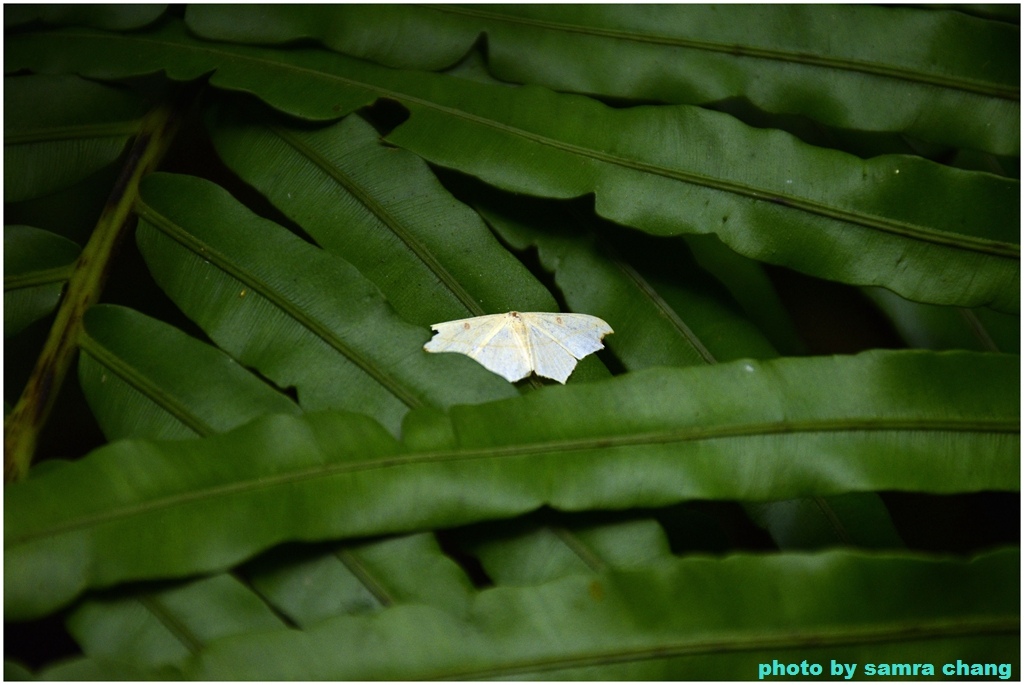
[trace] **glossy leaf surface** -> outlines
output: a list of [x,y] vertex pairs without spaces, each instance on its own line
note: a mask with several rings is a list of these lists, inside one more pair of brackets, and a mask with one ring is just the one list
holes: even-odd
[[[831,660],[854,665],[861,676],[885,664],[929,663],[938,675],[946,664],[983,664],[993,666],[989,677],[1012,672],[1019,649],[1018,585],[1019,553],[1009,548],[964,561],[914,556],[901,558],[845,552],[811,555],[739,556],[670,560],[643,568],[570,576],[533,587],[489,589],[478,594],[464,617],[425,605],[397,607],[378,616],[336,618],[307,631],[281,630],[222,640],[197,654],[178,674],[198,679],[343,680],[449,679],[680,680],[715,678],[756,679],[763,665],[816,664],[830,670]],[[117,664],[95,662],[77,665],[95,678]]]
[[952,170],[914,156],[893,155],[863,160],[841,152],[809,146],[780,131],[753,129],[727,115],[686,106],[613,109],[588,98],[558,94],[536,87],[510,88],[440,75],[387,69],[349,58],[313,50],[283,51],[197,42],[171,22],[159,31],[125,37],[69,28],[10,41],[11,64],[46,70],[74,69],[91,76],[125,76],[165,69],[173,79],[194,79],[213,70],[212,84],[253,93],[273,106],[295,115],[320,120],[334,118],[384,97],[401,102],[412,115],[387,138],[434,163],[458,169],[507,190],[559,199],[594,194],[598,214],[657,235],[714,233],[740,254],[833,280],[860,285],[881,285],[912,300],[1019,311],[1020,281],[1019,242],[1019,183],[983,173]]
[[1020,75],[1018,62],[1004,57],[1020,51],[1019,30],[1010,25],[967,17],[955,12],[923,12],[916,8],[756,5],[725,7],[694,5],[618,5],[387,6],[270,5],[256,12],[242,6],[191,5],[186,16],[189,27],[203,37],[247,43],[281,43],[311,38],[341,52],[395,67],[436,70],[456,63],[483,34],[487,38],[487,67],[501,80],[543,85],[558,90],[636,100],[686,104],[709,104],[740,97],[766,112],[804,115],[838,129],[897,132],[958,147],[974,147],[1000,154],[1019,155]]
[[[709,368],[654,369],[602,382],[551,388],[501,402],[452,407],[447,417],[430,408],[413,413],[405,421],[401,443],[371,419],[349,413],[324,413],[301,418],[275,416],[199,442],[115,442],[86,458],[8,489],[5,511],[5,610],[9,618],[36,616],[61,606],[87,587],[103,587],[130,579],[186,575],[225,568],[278,542],[291,539],[317,540],[446,527],[524,513],[544,505],[567,511],[657,506],[693,499],[776,499],[872,490],[903,490],[939,493],[1019,488],[1019,359],[1000,355],[873,352],[851,357],[741,361]],[[44,579],[51,591],[44,596],[33,590]]]

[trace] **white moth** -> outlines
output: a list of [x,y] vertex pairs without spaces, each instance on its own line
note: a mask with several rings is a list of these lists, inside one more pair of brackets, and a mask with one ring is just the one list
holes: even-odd
[[468,355],[489,370],[512,382],[518,381],[533,372],[564,384],[580,359],[604,347],[601,341],[604,336],[613,332],[610,326],[600,318],[584,314],[520,312],[513,311],[506,314],[489,315],[440,323],[430,326],[437,333],[423,348],[429,352],[454,352]]

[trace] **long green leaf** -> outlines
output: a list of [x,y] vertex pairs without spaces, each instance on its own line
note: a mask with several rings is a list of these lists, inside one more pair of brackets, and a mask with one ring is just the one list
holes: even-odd
[[966,678],[975,667],[990,678],[1011,679],[1019,662],[1019,549],[1005,549],[967,561],[841,553],[679,559],[640,569],[607,571],[595,576],[570,576],[536,587],[491,589],[476,595],[467,616],[455,616],[430,606],[401,606],[374,617],[342,617],[303,632],[290,630],[224,639],[208,647],[178,672],[129,670],[117,661],[78,660],[42,673],[52,679],[161,678],[288,680],[399,680],[512,678],[538,680],[675,680],[787,678],[786,666],[821,668],[822,678],[832,674],[833,662],[853,668],[838,675],[867,679],[909,677],[911,664],[928,664],[936,676]]
[[554,298],[493,236],[475,213],[451,197],[437,181],[423,161],[411,153],[383,146],[376,131],[358,116],[349,116],[338,124],[316,130],[258,118],[236,111],[220,113],[211,127],[211,137],[225,162],[314,238],[325,249],[346,259],[377,285],[402,317],[425,326],[438,322],[507,311],[558,311]]
[[127,308],[99,304],[85,314],[84,333],[80,340],[79,379],[91,409],[109,439],[133,437],[158,438],[186,438],[227,431],[256,417],[274,413],[300,413],[297,405],[222,352],[193,338],[174,328]]
[[[524,590],[496,589],[479,595],[468,622],[425,608],[400,609],[378,621],[340,618],[306,634],[281,632],[219,643],[198,658],[186,673],[201,678],[415,679],[436,678],[476,679],[501,677],[618,680],[731,678],[752,680],[760,674],[759,665],[807,661],[829,667],[832,658],[866,667],[866,663],[938,662],[938,667],[970,654],[969,660],[1013,666],[1019,657],[1018,550],[1013,549],[965,563],[841,554],[682,560],[639,571],[608,572],[594,579],[575,577]],[[844,586],[857,592],[835,592]]]
[[479,83],[448,76],[391,70],[315,49],[283,51],[198,42],[171,22],[159,31],[124,36],[72,28],[12,38],[7,44],[8,66],[61,71],[72,70],[96,77],[126,76],[164,69],[172,79],[191,79],[212,71],[211,84],[254,93],[273,106],[306,118],[331,119],[383,97],[400,101],[412,114],[388,139],[435,163],[464,171],[507,190],[564,199],[594,193],[599,215],[656,234],[715,233],[736,252],[825,278],[859,285],[881,285],[913,300],[1018,311],[1020,287],[1019,238],[1019,183],[983,173],[958,171],[914,157],[893,155],[864,160],[840,152],[811,147],[780,131],[751,129],[729,116],[686,106],[613,109],[585,97],[556,94],[536,87],[512,88]]
[[73,265],[82,250],[78,245],[58,235],[31,226],[12,225],[4,227],[4,338],[9,337],[17,333],[31,323],[47,315],[56,308]]
[[570,576],[535,587],[490,589],[477,595],[466,618],[426,606],[402,606],[373,617],[347,617],[331,620],[306,632],[278,631],[221,640],[198,654],[183,670],[182,675],[203,680],[236,679],[281,680],[421,680],[431,679],[700,680],[711,678],[750,680],[771,676],[775,661],[783,666],[773,679],[787,676],[786,665],[818,665],[822,678],[832,673],[832,662],[851,665],[857,678],[901,675],[892,665],[929,664],[938,677],[957,676],[956,667],[988,664],[990,677],[1011,678],[1019,662],[1019,548],[1001,550],[966,561],[918,557],[892,557],[839,552],[811,555],[783,555],[677,559],[635,570],[610,570],[594,576]]
[[377,289],[347,262],[305,242],[278,225],[256,216],[219,187],[196,177],[154,174],[143,183],[138,242],[155,279],[173,300],[224,350],[242,363],[257,369],[281,388],[296,387],[300,406],[305,410],[343,408],[373,416],[397,434],[404,413],[414,407],[472,403],[516,395],[514,387],[462,355],[430,355],[421,349],[430,336],[428,327],[413,326],[395,315]]
[[76,183],[119,157],[129,140],[138,130],[146,105],[139,97],[129,92],[70,76],[34,75],[4,78],[4,115],[4,202],[19,201],[48,194]]
[[[387,139],[434,162],[470,173],[504,189],[552,197],[572,197],[594,192],[597,214],[654,234],[713,233],[740,254],[845,283],[882,285],[907,297],[939,303],[986,305],[1013,312],[1019,308],[1019,183],[989,175],[948,169],[915,157],[887,156],[865,161],[837,152],[807,146],[780,132],[751,129],[724,115],[686,107],[615,110],[589,100],[538,90],[488,87],[487,96],[434,97],[429,103],[406,101],[413,115]],[[438,105],[440,101],[459,107],[459,116]]]
[[282,43],[311,37],[341,52],[400,68],[437,69],[456,63],[483,34],[487,36],[487,65],[497,78],[581,93],[681,104],[710,104],[741,97],[766,112],[803,115],[839,129],[898,132],[958,147],[974,147],[1005,155],[1020,154],[1019,28],[1010,25],[971,18],[956,13],[905,8],[760,5],[741,6],[655,5],[639,9],[630,5],[390,6],[269,5],[256,12],[244,6],[198,4],[189,6],[185,17],[190,29],[203,37],[251,43]]
[[447,417],[429,408],[408,415],[400,444],[376,422],[352,413],[326,413],[303,417],[275,416],[200,441],[123,441],[108,445],[84,459],[7,488],[5,506],[5,615],[10,619],[38,616],[66,603],[87,587],[104,587],[130,579],[177,576],[222,569],[281,541],[329,539],[452,526],[524,513],[546,504],[565,511],[658,506],[691,499],[778,499],[874,490],[902,490],[940,493],[1019,489],[1019,358],[1002,355],[870,352],[851,357],[739,361],[708,368],[654,369],[595,383],[549,388],[505,401],[452,407]]

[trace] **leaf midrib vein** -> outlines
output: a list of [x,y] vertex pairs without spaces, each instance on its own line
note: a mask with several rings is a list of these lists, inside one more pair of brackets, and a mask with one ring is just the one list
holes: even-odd
[[374,216],[424,264],[443,286],[451,292],[471,315],[478,316],[486,314],[473,297],[440,261],[427,246],[380,202],[337,165],[324,158],[319,152],[291,133],[277,126],[269,126],[269,130],[326,174],[346,192],[350,194]]
[[876,419],[834,419],[797,422],[793,421],[715,426],[693,426],[670,431],[507,445],[394,454],[362,461],[325,464],[272,475],[257,475],[249,479],[211,486],[188,492],[169,495],[145,502],[115,508],[12,538],[8,548],[36,539],[102,524],[110,521],[211,498],[291,485],[299,482],[341,474],[398,467],[417,464],[467,461],[491,457],[495,459],[535,456],[591,450],[727,439],[741,439],[769,435],[856,432],[1002,433],[1019,434],[1020,424],[1011,420],[946,421],[923,419],[882,420]]
[[5,275],[3,280],[5,292],[20,289],[56,284],[68,281],[75,268],[76,258],[65,265],[31,271],[19,274]]
[[664,299],[658,292],[633,266],[622,259],[609,247],[609,253],[614,264],[635,286],[646,300],[650,302],[684,341],[693,349],[704,363],[709,365],[716,364],[717,360],[700,339],[679,315]]
[[861,73],[927,85],[943,87],[1006,100],[1019,101],[1019,89],[1007,84],[948,74],[934,74],[915,69],[850,58],[833,57],[809,52],[703,40],[575,24],[508,15],[475,7],[425,6],[436,11],[474,17],[535,28],[649,44],[692,49],[701,51],[821,67],[843,71]]
[[647,646],[604,651],[592,654],[537,660],[512,666],[439,674],[435,674],[432,678],[475,681],[588,667],[689,656],[755,651],[772,651],[803,647],[845,646],[917,641],[930,639],[1019,633],[1019,618],[1006,616],[968,620],[962,618],[922,620],[911,625],[872,625],[837,630],[802,633],[796,632],[777,637],[765,637],[761,636],[667,642],[653,647]]
[[191,654],[197,654],[203,649],[203,643],[192,629],[182,620],[171,611],[166,608],[161,598],[156,593],[140,593],[137,600],[175,640]]
[[4,134],[4,145],[10,145],[40,143],[70,140],[104,140],[119,141],[123,144],[131,136],[137,134],[141,125],[141,119],[132,121],[91,124],[83,124],[20,129]]
[[589,149],[511,126],[467,112],[429,101],[378,88],[383,96],[406,102],[412,102],[464,120],[493,128],[576,156],[589,158],[606,164],[666,178],[763,202],[767,202],[819,216],[927,243],[946,246],[1006,258],[1019,259],[1020,249],[1019,245],[925,227],[907,222],[848,209],[839,209],[817,201],[773,190],[756,188],[748,184],[667,167],[639,160],[623,158],[599,150]]
[[[783,193],[755,188],[745,184],[723,179],[714,179],[700,174],[668,168],[636,160],[631,160],[557,140],[467,112],[375,85],[368,85],[350,78],[311,68],[225,50],[166,40],[147,39],[150,44],[211,55],[297,73],[306,73],[323,80],[337,82],[402,102],[409,102],[581,157],[588,157],[608,164],[664,177],[761,201],[779,203],[804,212],[928,243],[937,244],[1004,258],[1020,259],[1020,245],[922,227],[906,222],[847,209],[836,209],[820,202]],[[137,36],[101,35],[66,32],[70,37],[109,40],[142,40]],[[344,56],[332,53],[316,53],[344,60]],[[365,63],[373,68],[388,69],[371,63]],[[48,35],[61,35],[59,31]]]
[[339,561],[357,580],[360,584],[379,604],[381,608],[386,608],[394,605],[395,599],[383,584],[367,566],[354,549],[344,548],[334,554]]
[[214,429],[183,404],[161,389],[163,388],[86,332],[80,340],[80,349],[92,357],[95,361],[177,420],[201,438],[215,433]]

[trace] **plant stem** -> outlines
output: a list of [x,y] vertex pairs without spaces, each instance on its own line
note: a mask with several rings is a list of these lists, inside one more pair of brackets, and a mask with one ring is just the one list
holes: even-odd
[[66,375],[74,360],[86,310],[98,301],[120,243],[134,226],[137,220],[133,210],[141,179],[156,167],[169,146],[191,99],[182,96],[175,102],[166,101],[156,106],[144,117],[123,169],[106,203],[91,237],[75,264],[49,334],[33,371],[17,403],[4,422],[4,471],[5,483],[21,479],[28,473],[39,438]]

